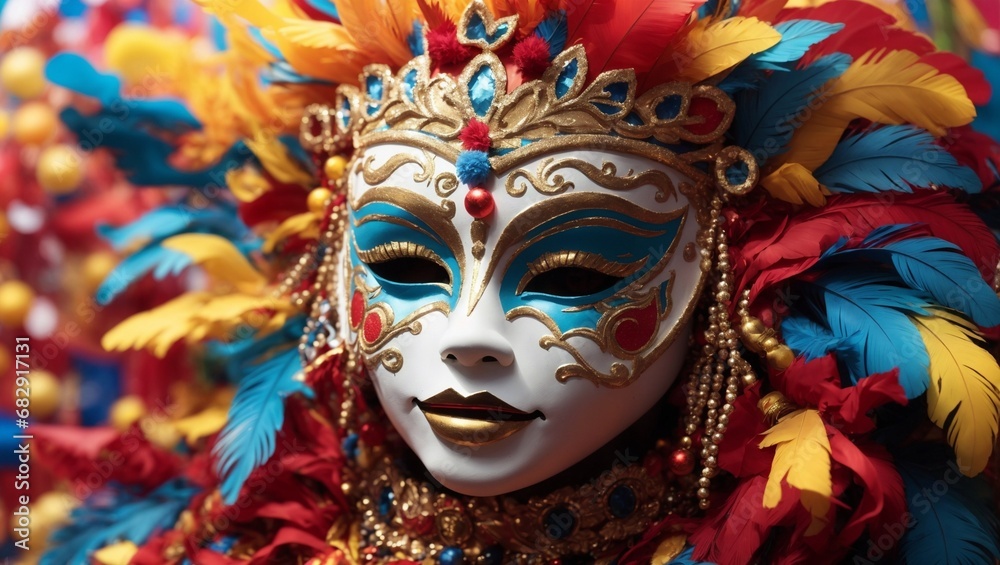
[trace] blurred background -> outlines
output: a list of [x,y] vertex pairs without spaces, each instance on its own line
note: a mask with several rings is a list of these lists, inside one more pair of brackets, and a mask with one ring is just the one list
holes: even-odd
[[[141,244],[115,228],[132,222],[162,204],[192,199],[185,189],[171,187],[171,175],[198,166],[191,155],[177,154],[143,140],[113,137],[100,120],[83,122],[66,108],[81,109],[92,103],[120,119],[143,114],[131,99],[180,100],[196,105],[198,89],[210,88],[184,75],[194,53],[204,65],[226,42],[219,25],[187,0],[0,0],[0,382],[0,559],[41,555],[41,551],[19,552],[13,546],[11,514],[17,506],[15,440],[15,339],[31,338],[31,431],[45,432],[45,424],[68,424],[125,431],[138,426],[151,443],[171,449],[183,435],[215,431],[223,423],[228,400],[201,393],[199,374],[212,370],[211,352],[177,344],[157,357],[147,352],[107,353],[99,344],[104,333],[130,315],[162,303],[203,282],[180,265],[171,272],[149,273],[140,266],[114,271],[121,257]],[[911,20],[940,45],[971,60],[1000,92],[1000,0],[911,0],[895,5],[894,13]],[[35,546],[65,519],[80,495],[48,474],[41,464],[31,466],[32,541]],[[101,94],[109,85],[97,75],[89,78],[79,64],[54,83],[46,67],[55,54],[66,51],[77,53],[102,72],[118,76],[117,107]],[[229,146],[206,131],[177,133],[191,137],[182,144],[218,156]],[[1000,96],[995,96],[973,125],[1000,139]],[[80,439],[77,449],[99,449],[90,436]],[[109,144],[119,151],[91,150]],[[70,135],[69,122],[79,135]]]

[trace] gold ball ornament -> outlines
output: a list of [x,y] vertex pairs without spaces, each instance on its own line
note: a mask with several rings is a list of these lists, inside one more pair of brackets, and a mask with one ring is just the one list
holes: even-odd
[[0,141],[7,137],[10,129],[10,113],[5,110],[0,110]]
[[87,294],[92,294],[108,276],[118,264],[118,259],[116,255],[109,251],[98,251],[87,256],[82,265],[83,285]]
[[332,192],[328,189],[320,187],[314,189],[308,194],[307,203],[309,210],[314,214],[319,216],[325,212],[326,204],[332,196]]
[[31,412],[32,416],[45,420],[49,419],[56,415],[61,403],[60,380],[51,372],[43,370],[32,370],[30,374],[30,390]]
[[334,180],[339,179],[345,172],[347,164],[347,160],[341,156],[334,156],[327,159],[324,165],[324,172],[327,179]]
[[77,189],[83,177],[83,167],[81,155],[71,146],[64,144],[60,144],[45,149],[40,156],[37,165],[37,178],[39,182],[48,192],[59,195],[68,194]]
[[35,299],[35,294],[31,287],[19,280],[12,280],[0,284],[0,324],[10,328],[21,327]]
[[136,396],[126,396],[116,401],[111,408],[109,418],[110,423],[117,429],[122,432],[126,432],[132,425],[140,420],[147,412],[146,407],[142,399]]
[[42,145],[55,135],[58,125],[58,121],[55,111],[45,103],[39,102],[30,102],[20,107],[14,114],[11,125],[11,130],[15,140],[24,145]]
[[20,47],[9,52],[0,62],[0,85],[6,91],[22,99],[30,99],[38,97],[44,92],[46,85],[44,70],[46,62],[46,57],[40,50],[30,47]]

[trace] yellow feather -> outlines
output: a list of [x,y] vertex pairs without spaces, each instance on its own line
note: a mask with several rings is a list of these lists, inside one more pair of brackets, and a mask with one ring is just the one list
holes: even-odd
[[252,168],[246,167],[230,171],[226,175],[226,185],[236,198],[242,202],[252,202],[267,192],[271,190],[271,186],[263,176]]
[[213,279],[226,282],[244,290],[258,289],[266,283],[266,279],[256,270],[231,242],[220,236],[209,234],[183,234],[166,239],[162,244],[164,247],[185,253],[197,264],[201,266]]
[[[952,0],[952,7],[955,17],[956,27],[965,42],[973,47],[981,48],[990,28],[984,17],[971,0]],[[989,4],[983,4],[984,7]]]
[[419,8],[414,0],[397,0],[390,2],[384,2],[368,0],[337,0],[337,9],[340,20],[360,48],[368,52],[371,63],[382,62],[401,66],[413,58],[407,40],[408,35],[412,32],[413,22],[419,18]]
[[281,183],[298,185],[307,188],[312,188],[315,183],[311,174],[300,165],[291,155],[286,146],[273,135],[269,135],[259,132],[254,139],[244,139],[247,146],[260,161],[265,170]]
[[811,409],[803,409],[787,416],[766,432],[760,444],[760,448],[776,446],[775,454],[762,501],[765,508],[775,508],[781,500],[783,479],[791,486],[800,490],[800,502],[814,517],[805,535],[814,535],[822,531],[828,521],[826,517],[831,505],[832,487],[830,454],[831,450],[826,430],[818,411]]
[[127,565],[138,551],[138,547],[135,543],[126,540],[109,545],[93,553],[92,558],[97,565]]
[[768,24],[755,18],[735,17],[713,22],[700,23],[692,28],[682,44],[680,56],[687,56],[691,59],[679,62],[680,79],[696,82],[705,80],[737,65],[751,55],[766,50],[779,42],[782,36]]
[[291,65],[300,73],[334,82],[351,84],[357,82],[364,66],[369,62],[367,54],[355,44],[353,39],[344,27],[335,23],[304,20],[289,20],[286,24],[279,27],[270,37]]
[[995,358],[978,344],[983,340],[973,325],[959,316],[944,310],[932,310],[935,316],[913,318],[930,356],[930,385],[927,392],[928,414],[934,423],[945,430],[949,444],[954,448],[960,469],[968,476],[974,476],[985,470],[995,446],[1000,422],[1000,369]]
[[103,348],[109,351],[123,351],[133,349],[154,349],[161,357],[166,354],[169,344],[164,350],[161,346],[167,342],[171,345],[185,336],[193,326],[191,318],[211,295],[205,292],[192,292],[177,297],[152,310],[133,315],[119,323],[104,335],[101,342]]
[[969,124],[977,114],[963,87],[955,78],[921,62],[919,56],[909,51],[894,51],[884,54],[870,53],[853,62],[843,75],[828,84],[825,91],[819,93],[813,115],[793,134],[789,151],[778,158],[777,163],[800,163],[812,172],[829,158],[847,126],[853,119],[862,118],[881,124],[902,124],[911,123],[938,135],[943,135],[948,128]]
[[774,197],[795,204],[806,202],[813,206],[821,206],[825,204],[827,191],[822,187],[809,170],[797,163],[787,163],[761,179],[761,185]]
[[194,444],[200,439],[211,435],[219,431],[225,424],[227,420],[228,407],[212,406],[194,415],[184,418],[173,423],[178,432],[184,436],[189,444]]
[[262,249],[265,253],[270,253],[279,242],[296,235],[303,238],[317,238],[319,235],[320,218],[311,212],[307,212],[292,216],[283,221],[280,225],[268,234],[263,244]]

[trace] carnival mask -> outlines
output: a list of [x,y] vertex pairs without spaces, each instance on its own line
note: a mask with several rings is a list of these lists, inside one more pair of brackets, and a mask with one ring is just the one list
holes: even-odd
[[[319,122],[353,134],[357,152],[345,178],[348,218],[343,279],[347,341],[361,354],[385,411],[394,426],[436,479],[454,491],[479,497],[525,488],[565,470],[611,440],[648,411],[675,381],[687,350],[692,314],[707,268],[704,237],[711,222],[710,192],[712,182],[753,184],[747,172],[750,157],[715,145],[711,151],[695,151],[718,140],[732,118],[732,103],[717,89],[674,83],[653,88],[637,98],[632,71],[608,71],[587,82],[587,60],[582,48],[574,46],[556,57],[542,78],[508,89],[505,68],[493,51],[514,29],[472,6],[466,28],[493,29],[484,37],[464,39],[485,49],[457,76],[431,74],[427,57],[419,57],[393,75],[386,66],[370,65],[362,78],[363,90],[341,86],[336,112],[321,113]],[[690,149],[686,155],[672,150],[680,145]]]

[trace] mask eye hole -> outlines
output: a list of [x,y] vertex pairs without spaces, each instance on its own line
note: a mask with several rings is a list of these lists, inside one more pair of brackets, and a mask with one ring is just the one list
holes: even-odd
[[435,284],[446,286],[450,284],[450,274],[444,263],[437,254],[426,247],[412,242],[393,241],[379,245],[369,250],[356,249],[358,256],[376,276],[386,281],[401,284]]
[[544,254],[528,264],[528,271],[518,285],[518,294],[525,292],[543,294],[560,297],[584,297],[607,291],[638,271],[646,261],[641,259],[628,264],[609,260],[598,254],[580,251],[564,251]]
[[391,259],[387,261],[368,264],[369,269],[378,277],[388,281],[400,284],[437,284],[446,285],[450,282],[447,270],[436,262],[428,259],[417,257]]
[[592,295],[608,290],[624,279],[591,269],[579,267],[559,267],[533,276],[524,287],[523,292],[530,292],[562,297],[579,297]]

